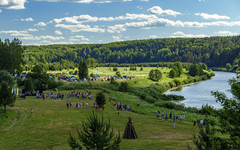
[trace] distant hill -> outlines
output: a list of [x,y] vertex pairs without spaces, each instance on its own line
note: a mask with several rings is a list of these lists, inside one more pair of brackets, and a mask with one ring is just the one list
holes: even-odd
[[229,37],[217,37],[195,38],[173,38],[159,39],[139,40],[119,42],[104,44],[83,44],[61,45],[33,46],[24,46],[25,52],[25,61],[29,64],[35,64],[39,62],[49,63],[58,62],[63,59],[77,63],[82,59],[86,59],[90,57],[96,59],[100,63],[132,63],[155,62],[173,62],[177,61],[194,63],[203,62],[210,66],[214,67],[225,66],[227,62],[233,64],[239,63],[240,53],[240,36],[233,36]]

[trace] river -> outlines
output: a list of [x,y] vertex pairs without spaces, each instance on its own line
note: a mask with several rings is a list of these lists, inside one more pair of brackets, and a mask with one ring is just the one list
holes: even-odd
[[189,107],[195,107],[199,108],[203,105],[205,105],[207,104],[212,106],[217,109],[221,108],[221,104],[217,102],[216,102],[215,98],[211,95],[211,91],[217,91],[224,92],[228,98],[234,97],[230,91],[230,85],[228,84],[228,80],[234,77],[236,77],[236,74],[234,73],[226,72],[214,71],[215,75],[212,79],[204,81],[199,82],[199,83],[192,84],[185,86],[182,87],[175,90],[170,90],[164,93],[166,94],[170,94],[181,95],[185,97],[185,100],[184,100],[178,103],[182,103],[186,106]]

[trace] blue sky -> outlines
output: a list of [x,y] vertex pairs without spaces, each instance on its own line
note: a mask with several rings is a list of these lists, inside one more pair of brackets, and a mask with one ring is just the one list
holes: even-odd
[[0,0],[0,39],[8,39],[18,38],[22,41],[23,45],[36,45],[59,44],[100,43],[106,43],[120,41],[141,39],[160,38],[189,37],[229,36],[240,35],[240,0]]

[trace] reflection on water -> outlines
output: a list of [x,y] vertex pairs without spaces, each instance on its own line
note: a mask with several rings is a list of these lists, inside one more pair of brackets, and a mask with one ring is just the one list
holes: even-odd
[[224,92],[228,98],[231,98],[233,96],[230,91],[230,85],[228,84],[228,80],[236,76],[236,74],[235,73],[223,72],[216,71],[214,77],[212,77],[212,79],[204,81],[198,82],[200,83],[193,84],[189,86],[185,86],[174,90],[165,92],[165,94],[172,94],[181,95],[185,97],[185,100],[180,102],[186,105],[184,106],[196,107],[200,108],[202,105],[206,105],[207,104],[212,106],[216,108],[221,108],[221,107],[220,103],[217,103],[215,99],[211,94],[211,91],[215,91]]

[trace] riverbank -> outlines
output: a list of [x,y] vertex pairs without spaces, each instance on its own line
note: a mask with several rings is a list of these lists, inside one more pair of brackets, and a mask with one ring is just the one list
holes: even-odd
[[217,91],[225,93],[227,97],[231,98],[232,96],[231,92],[229,91],[231,88],[229,84],[228,85],[228,80],[236,76],[236,74],[234,73],[226,72],[214,71],[215,75],[212,79],[208,80],[205,81],[207,82],[200,82],[197,84],[190,84],[190,86],[183,86],[181,91],[178,91],[168,90],[166,94],[174,94],[184,96],[186,100],[180,102],[183,104],[188,107],[194,107],[201,108],[202,105],[206,105],[207,104],[210,106],[212,106],[217,109],[221,108],[221,104],[216,102],[215,98],[211,95],[211,91]]

